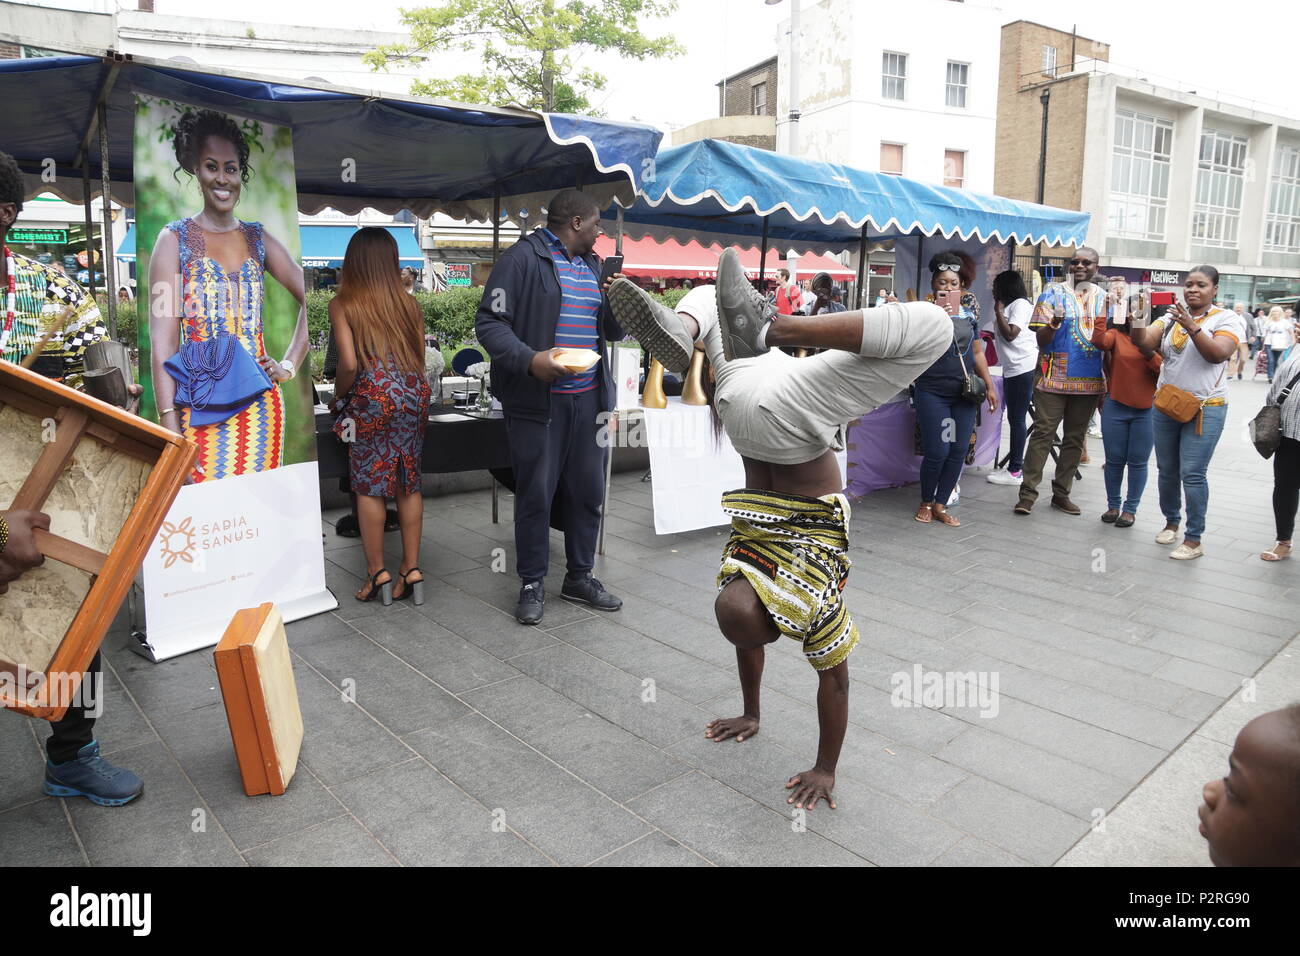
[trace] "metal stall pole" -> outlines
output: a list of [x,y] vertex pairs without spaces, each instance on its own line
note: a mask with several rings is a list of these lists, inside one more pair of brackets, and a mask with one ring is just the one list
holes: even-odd
[[921,282],[922,278],[922,267],[921,260],[923,253],[925,236],[918,233],[917,240],[916,268],[915,275],[915,289],[917,301],[924,301]]
[[868,267],[869,259],[867,235],[867,225],[864,221],[861,232],[859,248],[859,258],[855,308],[861,310],[863,305],[864,291],[864,282],[869,281],[869,271]]
[[[499,182],[494,188],[492,260],[494,267],[499,258],[500,242],[501,188]],[[494,524],[498,523],[499,499],[498,482],[494,475],[489,472],[491,484],[492,502],[492,520]]]
[[[109,333],[112,338],[117,339],[117,302],[114,255],[115,250],[110,247],[112,243],[111,178],[109,163],[109,145],[106,104],[102,99],[98,106],[98,116],[101,170],[101,185],[102,219],[101,236],[105,265],[105,287],[108,310]],[[93,258],[90,265],[93,276]]]
[[761,238],[760,261],[758,281],[760,293],[764,293],[764,289],[766,254],[768,250],[769,223],[768,217],[764,217]]
[[[604,491],[601,516],[599,528],[597,553],[603,556],[605,552],[605,526],[609,505],[610,489],[612,478],[612,459],[617,441],[611,441],[606,458]],[[614,237],[615,241],[615,255],[622,255],[624,211],[622,205],[617,206]],[[621,423],[616,409],[613,418],[607,425],[606,436],[616,436]],[[618,350],[611,343],[604,358],[609,363],[613,354]],[[611,369],[611,375],[617,374],[617,369]]]
[[493,252],[492,254],[493,262],[494,266],[499,258],[500,236],[501,189],[499,183],[495,189],[494,195],[493,218]]
[[93,206],[90,194],[89,175],[89,162],[87,154],[82,163],[83,204],[85,217],[86,243],[86,252],[88,264],[89,288],[92,302],[95,296],[95,273],[93,261]]

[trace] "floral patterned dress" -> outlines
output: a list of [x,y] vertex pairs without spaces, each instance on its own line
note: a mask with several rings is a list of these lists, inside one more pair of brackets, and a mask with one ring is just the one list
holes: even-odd
[[[207,341],[223,334],[234,335],[254,359],[266,354],[263,333],[265,246],[260,222],[239,222],[250,254],[232,274],[206,254],[204,231],[191,217],[166,226],[178,235],[184,303],[181,333],[185,341]],[[199,447],[194,476],[195,483],[278,468],[282,460],[284,417],[283,399],[278,385],[262,393],[251,405],[220,423],[192,426],[190,407],[179,408],[182,433]]]
[[360,367],[353,385],[344,400],[333,430],[349,447],[350,484],[352,492],[363,495],[391,498],[399,492],[418,493],[421,488],[421,459],[431,391],[422,371],[405,371],[390,363],[378,363],[370,368]]

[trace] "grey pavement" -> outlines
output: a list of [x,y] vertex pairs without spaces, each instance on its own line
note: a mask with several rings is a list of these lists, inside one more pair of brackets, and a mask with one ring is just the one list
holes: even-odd
[[[513,552],[509,497],[495,525],[483,490],[427,499],[422,564],[429,581],[425,606],[357,604],[364,568],[359,542],[335,537],[336,510],[323,516],[328,581],[340,599],[339,610],[288,626],[306,732],[297,774],[285,796],[246,797],[241,787],[210,650],[152,665],[129,651],[124,616],[105,643],[109,697],[98,734],[107,755],[146,778],[144,796],[119,810],[41,796],[43,724],[12,715],[0,718],[0,864],[255,865],[990,865],[1205,863],[1194,816],[1202,783],[1218,775],[1236,731],[1256,712],[1300,697],[1294,638],[1300,627],[1300,564],[1264,564],[1256,554],[1272,543],[1271,468],[1246,442],[1243,429],[1266,393],[1262,382],[1234,383],[1229,425],[1211,468],[1211,504],[1203,560],[1178,564],[1152,539],[1160,526],[1154,466],[1135,528],[1103,525],[1102,446],[1096,439],[1073,496],[1085,513],[1073,518],[1041,504],[1029,519],[1011,514],[1017,490],[988,484],[978,469],[963,480],[959,529],[914,522],[916,486],[879,492],[854,505],[849,603],[863,640],[851,658],[850,726],[837,774],[838,810],[792,815],[783,782],[813,762],[817,740],[816,679],[792,641],[782,640],[767,653],[761,733],[745,743],[707,741],[704,722],[740,712],[733,653],[712,620],[713,581],[724,529],[655,536],[649,485],[635,471],[614,476],[605,554],[595,573],[626,602],[620,613],[602,614],[560,601],[563,543],[554,535],[546,620],[538,629],[513,622],[517,578],[491,570],[495,557]],[[996,714],[976,700],[900,692],[918,664],[924,672],[996,680]],[[398,537],[387,536],[391,568],[396,568]],[[1248,678],[1257,678],[1254,701],[1241,693]]]

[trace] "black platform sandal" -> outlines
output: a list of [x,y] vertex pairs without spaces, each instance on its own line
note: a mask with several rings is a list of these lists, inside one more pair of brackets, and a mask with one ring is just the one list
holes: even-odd
[[401,593],[394,592],[394,599],[402,600],[411,595],[414,604],[419,606],[424,604],[424,581],[423,577],[415,581],[408,581],[410,573],[420,572],[422,576],[422,571],[416,566],[404,572],[399,571],[399,580],[404,587]]
[[382,568],[369,579],[367,590],[357,592],[355,596],[357,600],[364,603],[373,600],[378,592],[382,606],[391,606],[393,598],[393,582],[390,575],[388,581],[378,582],[379,575],[388,574],[386,568]]

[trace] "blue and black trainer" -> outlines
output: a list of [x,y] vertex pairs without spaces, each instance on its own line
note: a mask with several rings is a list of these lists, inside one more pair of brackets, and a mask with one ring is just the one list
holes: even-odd
[[140,795],[143,789],[143,782],[135,773],[111,764],[102,758],[97,740],[80,749],[76,758],[61,764],[47,762],[43,789],[45,794],[60,797],[72,797],[83,796],[99,806],[122,806]]

